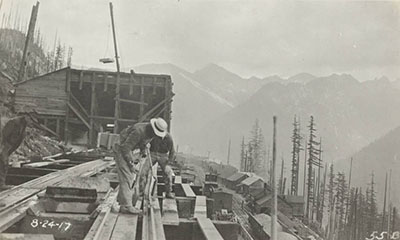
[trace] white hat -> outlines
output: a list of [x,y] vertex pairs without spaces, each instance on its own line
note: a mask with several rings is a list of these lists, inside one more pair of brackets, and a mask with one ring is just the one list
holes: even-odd
[[150,121],[152,127],[155,134],[160,137],[163,138],[165,137],[167,133],[168,125],[164,119],[160,118],[152,118]]

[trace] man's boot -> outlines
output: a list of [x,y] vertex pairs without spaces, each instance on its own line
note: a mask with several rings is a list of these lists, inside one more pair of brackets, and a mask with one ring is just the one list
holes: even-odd
[[175,198],[174,194],[173,194],[170,192],[166,192],[166,198],[173,199]]
[[138,215],[142,213],[142,210],[139,209],[135,207],[131,206],[120,206],[120,213],[129,214],[131,214]]
[[172,186],[170,184],[166,184],[166,198],[170,198],[171,199],[175,198],[174,194],[172,194]]

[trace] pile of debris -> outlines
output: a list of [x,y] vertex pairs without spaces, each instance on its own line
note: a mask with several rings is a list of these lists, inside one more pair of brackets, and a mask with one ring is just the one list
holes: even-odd
[[20,146],[10,157],[10,162],[17,162],[21,160],[40,161],[43,157],[56,154],[57,153],[64,152],[65,148],[62,144],[54,139],[44,135],[44,132],[40,130],[28,125],[26,129],[26,134],[25,138]]
[[[23,141],[20,146],[10,157],[10,163],[18,162],[23,161],[40,161],[43,157],[51,155],[62,152],[64,152],[65,148],[60,142],[47,136],[43,130],[36,128],[31,118],[26,117],[28,124],[26,130],[26,135]],[[12,110],[12,102],[11,100],[15,90],[12,83],[12,78],[8,76],[4,71],[0,71],[0,130],[9,119],[16,116]]]

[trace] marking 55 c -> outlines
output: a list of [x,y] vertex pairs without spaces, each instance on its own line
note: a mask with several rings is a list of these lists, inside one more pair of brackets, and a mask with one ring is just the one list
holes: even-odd
[[398,231],[396,231],[392,233],[391,234],[385,231],[384,231],[380,233],[377,231],[373,231],[370,236],[365,239],[368,240],[385,240],[389,239],[392,240],[396,239],[400,239],[400,232]]

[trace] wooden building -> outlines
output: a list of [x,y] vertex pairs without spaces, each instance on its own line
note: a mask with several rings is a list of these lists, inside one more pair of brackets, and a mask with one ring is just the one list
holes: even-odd
[[[272,204],[272,194],[269,194],[257,200],[253,203],[254,205],[254,209],[256,213],[270,213]],[[283,213],[285,215],[291,217],[293,214],[293,207],[281,197],[279,195],[278,200],[278,211]]]
[[303,217],[304,215],[304,210],[305,202],[303,196],[284,195],[284,196],[281,197],[292,206],[293,210],[293,216],[299,217]]
[[225,209],[229,211],[230,213],[232,210],[232,203],[233,199],[232,194],[226,192],[222,190],[217,190],[211,193],[211,198],[214,199],[214,206],[213,204],[214,211],[221,211],[221,209]]
[[124,72],[119,73],[94,70],[79,70],[68,67],[53,72],[17,83],[15,96],[16,112],[36,112],[40,123],[54,135],[69,142],[82,138],[86,144],[95,145],[98,132],[111,131],[118,133],[127,126],[139,122],[146,121],[154,117],[163,117],[170,126],[171,114],[171,104],[173,96],[172,88],[173,84],[169,75],[138,74],[132,71],[128,73]]
[[248,176],[246,173],[241,172],[237,172],[226,179],[226,185],[229,189],[236,190],[237,185],[245,179],[249,177]]
[[238,185],[238,191],[244,195],[245,196],[249,194],[251,189],[263,189],[264,187],[264,182],[262,178],[257,176],[252,176],[245,179],[239,184]]

